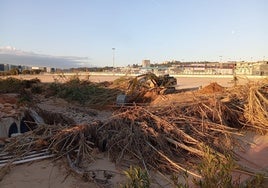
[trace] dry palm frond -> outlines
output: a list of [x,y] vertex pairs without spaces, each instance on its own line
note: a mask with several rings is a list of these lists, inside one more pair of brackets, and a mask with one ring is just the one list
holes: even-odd
[[244,112],[246,118],[253,128],[255,128],[259,130],[267,132],[268,130],[268,84],[267,82],[263,82],[261,83],[252,85],[249,89],[249,91],[247,101]]
[[145,164],[158,170],[178,171],[177,170],[174,165],[170,165],[170,160],[174,160],[174,164],[180,164],[184,161],[192,162],[198,158],[203,157],[204,153],[203,147],[209,147],[220,157],[224,159],[223,153],[226,152],[226,147],[218,141],[219,138],[231,141],[228,136],[230,134],[236,129],[219,124],[207,121],[205,122],[200,119],[178,114],[164,113],[169,111],[164,108],[160,113],[160,110],[147,109],[139,106],[125,108],[121,111],[120,111],[100,127],[97,129],[97,137],[104,138],[107,142],[107,147],[110,157],[116,162],[121,162],[125,155],[137,158],[141,165]]
[[74,160],[74,164],[78,166],[80,165],[82,161],[92,161],[93,159],[92,152],[94,145],[92,141],[92,134],[96,126],[98,126],[100,122],[93,122],[89,125],[74,125],[70,126],[52,125],[40,125],[34,130],[18,136],[16,137],[10,138],[10,142],[4,147],[3,152],[8,153],[14,157],[9,159],[11,162],[20,158],[24,157],[31,152],[47,150],[50,154],[54,154],[56,158],[66,157],[68,155]]

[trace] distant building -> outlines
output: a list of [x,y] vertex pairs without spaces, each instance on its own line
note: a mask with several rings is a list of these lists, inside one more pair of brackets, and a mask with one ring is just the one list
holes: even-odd
[[31,70],[31,67],[23,65],[22,67],[21,65],[22,70]]
[[52,68],[50,67],[46,67],[46,72],[49,73],[51,72]]
[[268,74],[268,62],[266,61],[262,61],[257,63],[256,63],[252,65],[252,74],[255,75],[267,76]]
[[9,70],[16,69],[18,69],[18,65],[9,65]]
[[46,71],[46,67],[32,67],[32,70],[37,70]]
[[5,70],[3,71],[8,71],[12,69],[11,67],[13,67],[9,64],[5,64]]
[[235,71],[237,75],[252,75],[252,64],[254,63],[244,62],[238,62],[236,63],[236,67]]
[[150,67],[150,60],[142,60],[142,67],[145,68]]
[[172,65],[172,66],[168,68],[169,75],[170,74],[182,74],[183,72],[183,67],[182,66]]
[[261,61],[257,62],[240,62],[236,63],[236,70],[235,68],[236,74],[241,75],[262,75],[260,76],[268,75],[268,62],[266,61]]
[[227,62],[229,63],[219,63],[219,64],[216,70],[215,71],[216,74],[227,75],[233,75],[235,67],[235,63],[231,63]]
[[8,64],[0,64],[0,71],[7,71],[8,69]]
[[5,65],[4,64],[0,64],[0,71],[5,71]]
[[182,74],[207,74],[207,75],[211,74],[215,74],[232,75],[234,71],[235,65],[235,63],[219,63],[204,62],[200,63],[180,63],[176,65],[171,65],[173,66],[169,68],[170,73],[173,74],[177,74],[175,73]]

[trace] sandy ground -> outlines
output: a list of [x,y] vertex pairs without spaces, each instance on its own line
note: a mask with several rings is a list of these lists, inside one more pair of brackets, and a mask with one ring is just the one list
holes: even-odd
[[[0,183],[0,188],[26,188],[30,187],[49,188],[84,188],[89,187],[93,188],[97,187],[101,187],[102,184],[97,185],[93,182],[84,181],[83,178],[70,172],[70,171],[63,162],[54,162],[50,160],[43,160],[25,164],[19,165],[12,167],[9,173],[3,177],[3,179]],[[248,145],[244,151],[240,151],[241,158],[240,159],[240,164],[242,164],[249,169],[254,172],[267,172],[268,168],[268,135],[247,135],[248,141],[252,143],[251,145]],[[115,164],[111,163],[107,157],[99,157],[96,161],[90,164],[89,169],[96,172],[98,176],[102,176],[103,172],[106,171],[113,175],[110,181],[104,184],[108,187],[117,187],[121,184],[124,179],[121,169],[115,166]],[[169,183],[164,181],[162,176],[156,175],[154,177],[154,181],[162,184],[163,187],[172,187]],[[244,179],[249,176],[242,175],[238,176],[242,179]],[[159,184],[154,183],[154,187],[160,187]]]
[[[233,85],[232,81],[233,77],[231,76],[232,75],[223,77],[224,76],[214,76],[216,75],[209,76],[211,75],[203,76],[201,77],[197,75],[198,76],[191,75],[193,76],[176,76],[178,85],[178,88],[197,87],[204,86],[209,84],[213,82],[216,82],[225,87],[230,87]],[[55,75],[51,74],[53,75],[24,75],[12,76],[16,78],[28,80],[36,78],[40,79],[42,83],[43,82],[46,83],[53,82],[56,80],[59,82],[64,82],[73,77],[73,75],[67,75],[63,77],[60,75]],[[92,75],[88,74],[90,75],[80,75],[79,78],[81,79],[85,79],[94,82],[114,81],[114,80],[119,78],[123,76],[113,75]],[[251,80],[251,81],[255,81],[259,79],[260,78],[242,76],[238,76],[238,84],[244,84]]]
[[64,166],[64,165],[58,162],[56,163],[49,160],[45,160],[41,161],[37,161],[29,164],[18,165],[10,170],[9,174],[4,177],[0,184],[0,188],[30,188],[28,187],[35,188],[35,187],[42,188],[77,188],[96,187],[95,183],[86,182],[88,183],[83,182],[79,177],[75,176],[68,171]]
[[258,172],[262,171],[267,173],[268,171],[268,157],[267,159],[268,153],[268,134],[262,135],[258,135],[254,133],[250,132],[246,132],[248,133],[245,133],[244,138],[241,144],[244,148],[237,149],[237,153],[240,155],[240,162],[241,164],[249,169],[254,172]]
[[[25,164],[13,166],[7,175],[0,177],[0,188],[24,188],[28,187],[51,188],[70,188],[99,187],[91,182],[84,182],[82,178],[74,175],[67,169],[63,162],[53,162],[50,160],[43,160]],[[249,168],[249,169],[257,172],[262,171],[267,173],[268,169],[268,135],[256,135],[250,134],[246,136],[248,143],[244,143],[245,149],[244,151],[239,151],[240,156],[240,162]],[[190,78],[182,77],[178,79],[178,88],[198,87],[207,85],[213,82],[216,82],[225,87],[232,86],[231,77],[225,78],[211,78],[213,77],[201,78],[194,77]],[[113,178],[111,179],[112,187],[117,187],[122,179],[122,172],[114,164],[109,161],[107,157],[101,157],[90,165],[91,170],[95,170],[103,172],[103,170],[107,170],[113,174]],[[97,82],[108,81],[112,81],[119,77],[115,76],[90,76],[89,80]],[[43,82],[53,82],[55,78],[46,76],[40,76],[38,77]],[[239,84],[246,83],[248,80],[244,78],[239,79]],[[37,76],[25,76],[25,79],[31,79]],[[47,102],[42,105],[52,105]]]

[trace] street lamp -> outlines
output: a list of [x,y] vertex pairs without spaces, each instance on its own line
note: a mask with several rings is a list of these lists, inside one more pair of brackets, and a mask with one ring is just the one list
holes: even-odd
[[114,75],[115,63],[115,48],[112,48],[113,52],[113,73]]
[[220,64],[222,61],[222,56],[220,54],[219,59],[220,57]]

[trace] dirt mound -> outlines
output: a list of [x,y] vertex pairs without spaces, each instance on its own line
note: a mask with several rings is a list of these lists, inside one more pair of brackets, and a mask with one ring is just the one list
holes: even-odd
[[206,86],[200,90],[200,93],[208,94],[218,92],[222,92],[226,89],[217,83],[215,82],[212,83]]

